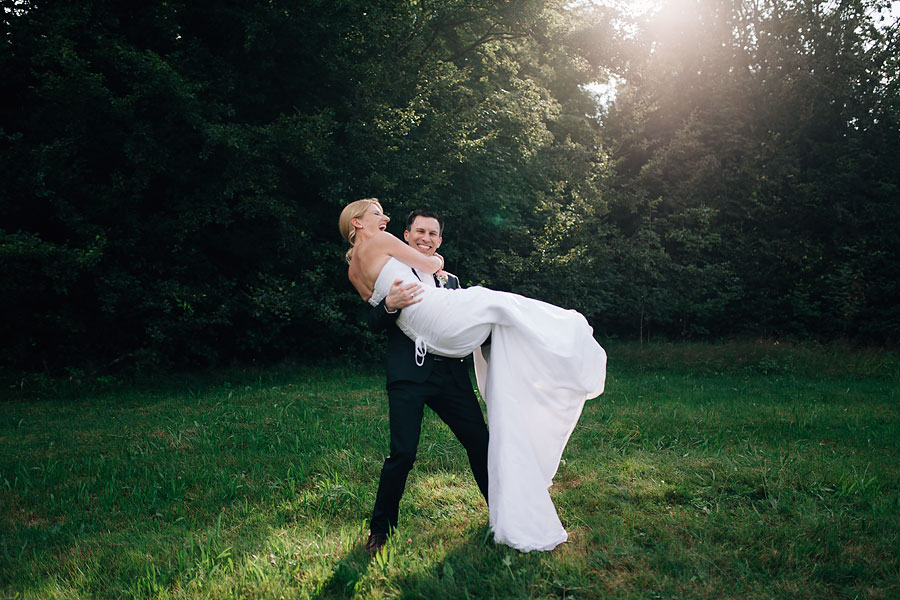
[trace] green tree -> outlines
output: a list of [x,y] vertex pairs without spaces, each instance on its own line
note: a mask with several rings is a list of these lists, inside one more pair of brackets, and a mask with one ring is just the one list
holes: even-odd
[[640,191],[620,201],[610,197],[610,217],[626,234],[634,228],[634,210],[627,198],[660,198],[656,228],[684,286],[670,285],[667,307],[690,315],[696,330],[730,334],[746,331],[856,337],[872,340],[897,339],[895,310],[880,300],[894,290],[895,268],[879,261],[896,247],[880,231],[897,226],[896,202],[890,198],[900,176],[889,139],[896,140],[896,23],[886,27],[878,22],[880,2],[769,2],[692,2],[673,4],[644,24],[645,43],[635,45],[637,62],[623,76],[625,82],[608,114],[604,130],[613,153],[618,187]]
[[67,365],[201,366],[229,361],[361,351],[372,341],[359,321],[364,307],[347,282],[335,222],[341,205],[357,197],[381,195],[398,222],[409,208],[432,204],[453,222],[447,248],[456,270],[477,281],[503,270],[488,258],[493,250],[528,247],[528,233],[541,228],[545,215],[533,207],[545,197],[548,206],[568,202],[575,189],[586,190],[595,154],[576,135],[592,135],[592,124],[577,124],[561,107],[585,110],[586,96],[578,91],[580,61],[565,54],[567,5],[559,1],[345,2],[153,2],[141,4],[93,0],[74,5],[3,0],[2,18],[7,33],[0,57],[4,103],[0,115],[0,155],[10,174],[0,184],[0,246],[5,309],[3,362],[22,368],[56,368]]

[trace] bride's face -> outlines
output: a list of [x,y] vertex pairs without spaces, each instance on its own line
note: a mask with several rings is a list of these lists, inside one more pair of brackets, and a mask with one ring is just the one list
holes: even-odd
[[383,213],[377,204],[371,203],[364,214],[359,218],[354,220],[354,225],[370,233],[374,233],[377,231],[381,231],[385,230],[387,224],[391,219]]

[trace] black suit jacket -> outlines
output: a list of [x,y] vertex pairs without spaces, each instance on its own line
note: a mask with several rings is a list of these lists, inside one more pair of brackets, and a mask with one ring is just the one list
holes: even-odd
[[[415,343],[396,326],[396,320],[401,312],[387,313],[383,299],[378,305],[372,308],[369,314],[368,322],[371,330],[377,333],[386,332],[388,337],[386,356],[386,367],[387,385],[400,381],[408,381],[419,383],[426,381],[434,368],[435,356],[430,353],[426,354],[423,366],[417,366],[415,359]],[[443,358],[439,359],[449,362],[456,376],[464,379],[464,385],[471,386],[467,367],[462,359]],[[458,278],[451,275],[445,287],[451,289],[456,289],[460,287]]]

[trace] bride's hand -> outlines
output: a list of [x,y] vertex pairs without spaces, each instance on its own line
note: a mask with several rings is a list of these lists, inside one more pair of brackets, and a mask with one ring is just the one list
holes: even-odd
[[385,299],[385,309],[389,312],[394,312],[405,308],[422,300],[421,296],[423,289],[421,285],[417,283],[413,283],[403,284],[403,280],[399,280],[394,281]]

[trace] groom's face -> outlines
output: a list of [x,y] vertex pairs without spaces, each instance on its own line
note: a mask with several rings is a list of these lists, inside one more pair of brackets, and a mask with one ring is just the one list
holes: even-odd
[[410,246],[428,256],[432,256],[440,246],[442,241],[440,234],[440,225],[437,219],[429,217],[417,216],[408,230],[404,231],[404,238]]

